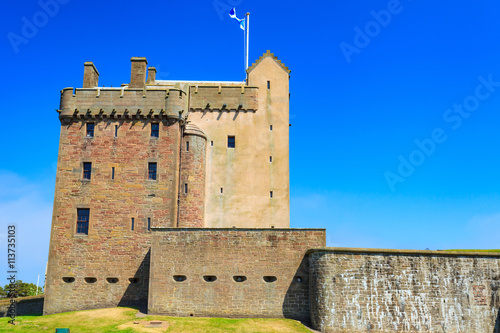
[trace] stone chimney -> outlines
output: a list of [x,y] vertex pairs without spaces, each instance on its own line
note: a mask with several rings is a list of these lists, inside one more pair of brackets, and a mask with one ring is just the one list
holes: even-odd
[[131,65],[131,78],[129,88],[144,88],[146,80],[147,61],[145,57],[132,57],[131,60],[132,64]]
[[147,84],[155,85],[156,72],[156,68],[154,67],[149,67],[148,70]]
[[98,83],[99,73],[96,68],[92,62],[85,62],[84,65],[84,73],[83,88],[94,88],[98,86]]

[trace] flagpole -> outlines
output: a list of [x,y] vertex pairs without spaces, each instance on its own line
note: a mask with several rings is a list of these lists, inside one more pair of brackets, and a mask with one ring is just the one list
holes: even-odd
[[246,14],[246,45],[245,64],[245,73],[248,68],[248,63],[249,45],[249,18],[250,14],[248,11]]

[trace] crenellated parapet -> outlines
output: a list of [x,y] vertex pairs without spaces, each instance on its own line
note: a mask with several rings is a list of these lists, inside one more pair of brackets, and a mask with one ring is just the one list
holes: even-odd
[[175,88],[131,89],[126,86],[119,88],[66,88],[61,91],[61,99],[59,112],[61,122],[65,122],[78,119],[139,119],[148,118],[157,119],[170,118],[183,120],[185,116],[187,108],[187,96],[186,92],[179,88]]
[[203,111],[244,111],[255,112],[258,108],[258,87],[251,87],[243,85],[239,86],[208,85],[206,86],[190,86],[190,112]]

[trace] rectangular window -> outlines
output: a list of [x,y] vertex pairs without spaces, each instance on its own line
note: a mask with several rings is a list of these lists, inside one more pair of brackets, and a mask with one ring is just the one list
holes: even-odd
[[83,234],[88,235],[89,221],[90,209],[84,208],[86,209],[77,209],[77,234]]
[[152,123],[151,126],[151,137],[155,137],[158,138],[159,136],[159,123]]
[[94,137],[94,128],[95,124],[93,123],[87,123],[86,132],[86,137]]
[[213,146],[213,141],[211,141],[211,146]]
[[188,185],[186,182],[184,185],[184,193],[187,194],[188,192]]
[[223,192],[223,188],[221,186],[220,191],[221,195]]
[[270,191],[270,198],[273,198],[273,191]]
[[147,229],[149,232],[151,229],[151,218],[148,218],[148,222]]
[[273,129],[273,125],[270,125],[270,131],[274,130]]
[[83,179],[87,179],[90,180],[91,178],[91,173],[92,163],[90,162],[84,162],[83,165]]
[[151,180],[156,180],[157,178],[157,163],[155,162],[150,162],[148,165],[148,179]]
[[270,81],[267,81],[267,89],[270,89]]
[[228,136],[228,148],[235,148],[235,136]]
[[112,179],[116,178],[115,177],[115,167],[112,167],[111,178]]
[[186,151],[189,151],[189,142],[186,142]]
[[132,232],[134,229],[135,219],[133,218],[131,218],[131,228]]
[[269,157],[269,162],[272,162],[272,156]]
[[115,125],[115,129],[114,136],[116,139],[118,130],[118,125]]

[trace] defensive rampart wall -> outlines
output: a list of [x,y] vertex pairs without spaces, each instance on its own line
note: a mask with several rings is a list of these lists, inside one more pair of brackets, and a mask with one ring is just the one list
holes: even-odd
[[455,253],[436,251],[427,251],[327,248],[308,251],[310,267],[311,318],[314,328],[326,332],[447,332],[488,333],[499,332],[500,328],[499,310],[500,304],[500,254],[470,253],[465,252]]

